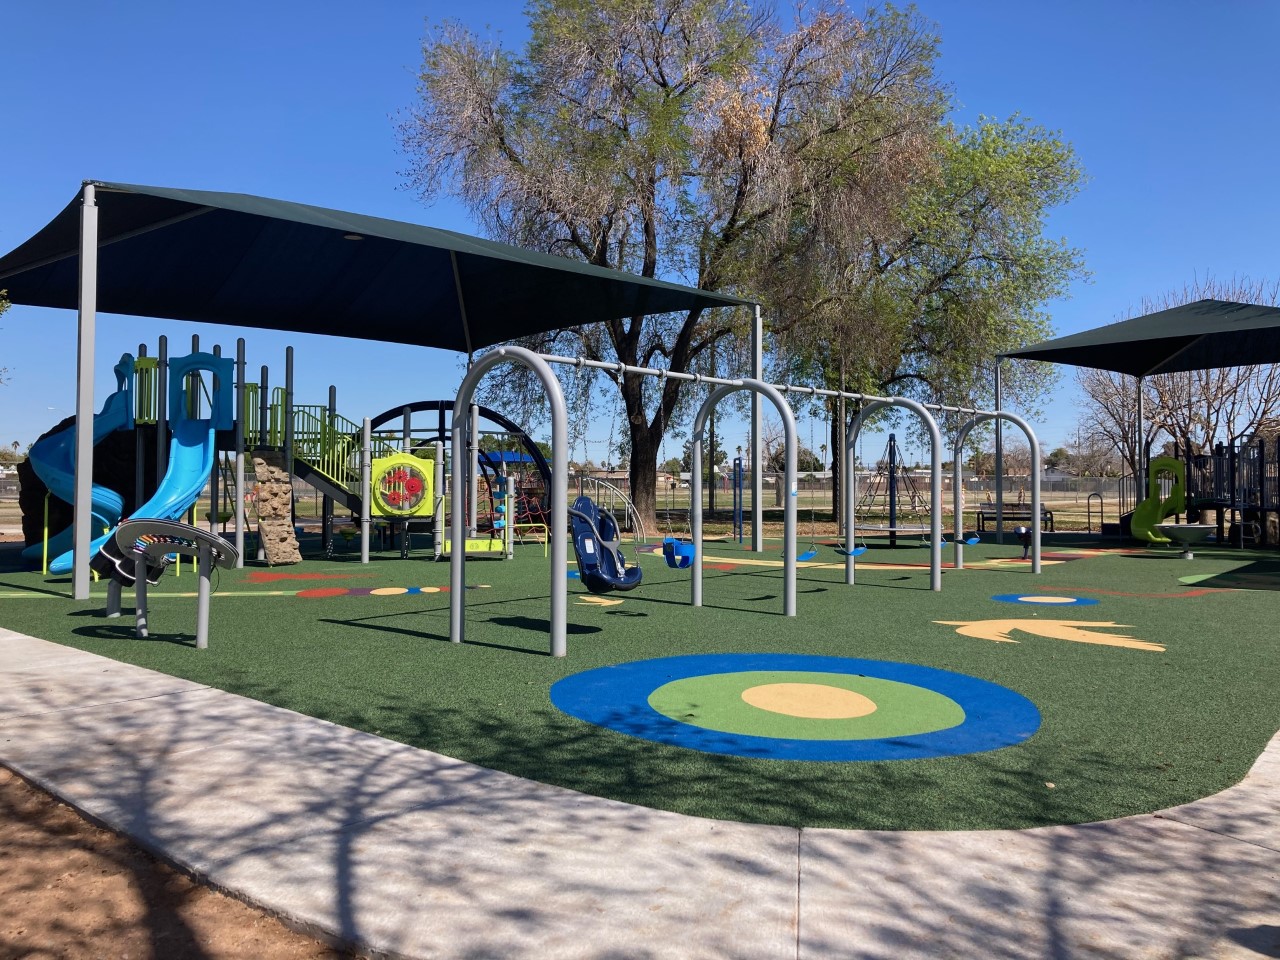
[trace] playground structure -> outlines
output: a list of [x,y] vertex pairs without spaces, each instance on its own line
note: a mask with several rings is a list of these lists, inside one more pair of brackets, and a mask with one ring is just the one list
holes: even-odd
[[[394,428],[381,429],[371,438],[372,463],[367,495],[361,490],[360,426],[338,415],[332,386],[328,408],[293,404],[293,348],[286,349],[284,386],[271,387],[268,368],[263,365],[259,382],[245,382],[244,340],[238,342],[236,361],[222,357],[220,346],[201,354],[197,337],[190,358],[169,358],[167,337],[160,338],[157,356],[148,357],[146,345],[139,345],[137,358],[126,353],[114,368],[117,386],[93,421],[93,445],[116,431],[135,431],[133,519],[194,520],[193,507],[208,488],[208,530],[233,523],[237,564],[243,563],[247,510],[257,512],[258,555],[272,564],[298,561],[291,479],[297,476],[323,494],[322,550],[333,555],[335,506],[347,507],[357,519],[366,500],[386,531],[400,530],[402,555],[407,557],[414,532],[425,532],[434,557],[448,556],[450,542],[434,533],[445,528],[444,444],[452,405],[450,401],[423,401],[393,409],[374,419],[379,427],[398,420]],[[496,428],[475,435],[502,438],[506,443],[472,450],[483,493],[470,489],[467,552],[509,557],[515,537],[535,531],[545,543],[549,469],[538,447],[510,419],[478,405],[472,412],[474,421],[489,420]],[[51,497],[73,502],[75,422],[35,443],[30,465],[45,486],[43,536],[23,550],[23,559],[61,575],[73,567],[72,530],[51,531],[48,516]],[[89,548],[95,556],[123,516],[126,498],[117,491],[96,483],[90,489],[95,537]],[[149,426],[155,435],[156,478],[146,475],[141,426]],[[413,413],[433,413],[435,428],[411,425]]]
[[1145,496],[1109,530],[1114,534],[1127,533],[1147,543],[1168,544],[1170,540],[1162,529],[1164,519],[1186,517],[1187,523],[1198,524],[1208,514],[1218,544],[1238,547],[1280,544],[1280,437],[1239,444],[1215,444],[1210,453],[1190,453],[1175,443],[1171,456],[1152,457],[1147,463]]
[[[897,546],[899,533],[913,533],[924,534],[930,531],[924,514],[925,499],[916,486],[910,470],[902,465],[895,433],[889,433],[884,454],[877,462],[876,472],[854,505],[854,516],[862,519],[858,526],[864,531],[879,531],[888,533],[890,546]],[[887,518],[887,522],[877,526],[871,519]]]
[[1189,515],[1210,513],[1214,516],[1218,542],[1240,547],[1248,543],[1273,546],[1280,545],[1280,436],[1239,444],[1216,444],[1209,454],[1182,454],[1186,477],[1186,508]]

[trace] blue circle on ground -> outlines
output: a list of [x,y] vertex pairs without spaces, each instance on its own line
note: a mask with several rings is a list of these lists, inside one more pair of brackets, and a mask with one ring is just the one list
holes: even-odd
[[1010,594],[995,595],[990,598],[997,602],[1014,603],[1034,606],[1047,607],[1090,606],[1099,604],[1098,599],[1088,598],[1014,593]]
[[[789,654],[701,654],[637,661],[590,670],[561,679],[551,687],[550,698],[558,709],[581,720],[641,739],[712,753],[763,759],[817,761],[876,761],[931,758],[985,752],[1019,743],[1031,737],[1040,727],[1040,712],[1030,700],[1000,685],[958,673],[911,664],[851,658]],[[769,737],[728,733],[683,723],[656,711],[647,701],[651,692],[673,681],[694,677],[753,671],[821,672],[877,678],[917,686],[950,698],[962,708],[966,718],[956,726],[928,733],[879,739],[819,740]]]

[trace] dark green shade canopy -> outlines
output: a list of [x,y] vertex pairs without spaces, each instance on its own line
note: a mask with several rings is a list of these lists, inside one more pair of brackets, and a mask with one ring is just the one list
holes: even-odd
[[1202,300],[1045,342],[1003,355],[1012,358],[1038,360],[1108,370],[1137,376],[1280,362],[1280,308],[1211,299]]
[[[378,340],[468,352],[526,335],[620,317],[747,304],[738,298],[654,280],[435,228],[248,195],[95,182],[99,214],[98,310],[104,312]],[[40,232],[0,260],[0,284],[13,303],[64,308],[77,307],[81,197],[77,197]]]

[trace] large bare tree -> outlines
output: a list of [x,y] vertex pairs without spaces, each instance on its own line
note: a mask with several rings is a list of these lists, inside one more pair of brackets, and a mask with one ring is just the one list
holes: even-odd
[[[401,127],[410,183],[428,200],[447,192],[462,199],[493,237],[606,266],[760,298],[781,287],[794,292],[812,281],[800,272],[789,286],[776,281],[819,242],[848,246],[895,234],[908,189],[936,166],[934,134],[946,101],[932,73],[937,38],[915,13],[886,10],[856,16],[835,0],[799,6],[790,26],[756,5],[715,0],[533,0],[529,9],[531,37],[523,51],[513,53],[453,22],[434,30],[425,41],[418,105]],[[532,347],[679,371],[712,370],[712,347],[742,334],[749,319],[742,311],[718,311],[631,318],[531,339]],[[680,416],[680,385],[628,375],[618,380],[633,497],[642,517],[653,517],[657,458],[664,434]],[[515,409],[532,410],[527,380],[519,375],[503,379],[497,387]],[[716,372],[734,372],[727,348]]]
[[[1108,371],[1084,368],[1077,371],[1077,381],[1086,396],[1081,422],[1082,432],[1113,445],[1121,454],[1130,472],[1135,474],[1147,451],[1164,435],[1197,452],[1205,452],[1216,442],[1233,444],[1274,427],[1280,415],[1280,367],[1266,364],[1156,375],[1143,380],[1144,431],[1141,439],[1136,435],[1137,378]],[[1222,281],[1208,277],[1144,301],[1134,317],[1207,298],[1275,306],[1280,304],[1280,283],[1239,278]]]

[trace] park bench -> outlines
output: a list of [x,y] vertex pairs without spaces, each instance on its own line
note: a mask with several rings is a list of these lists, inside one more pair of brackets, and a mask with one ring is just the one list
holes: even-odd
[[[1003,520],[1006,528],[1020,524],[1029,524],[1032,519],[1032,513],[1029,505],[1003,505]],[[996,519],[996,510],[993,504],[977,510],[977,532],[984,532],[988,521],[994,526]],[[1041,506],[1041,519],[1042,529],[1054,532],[1054,521],[1053,512]]]

